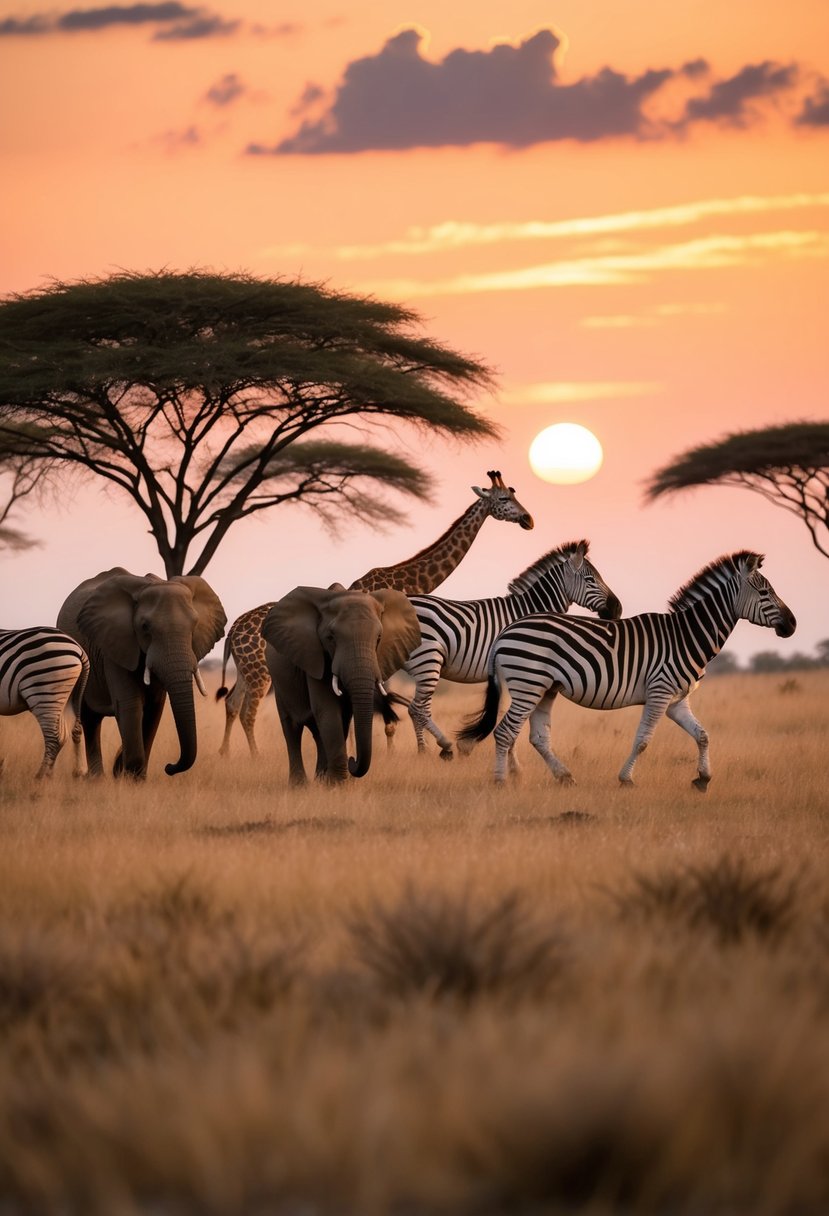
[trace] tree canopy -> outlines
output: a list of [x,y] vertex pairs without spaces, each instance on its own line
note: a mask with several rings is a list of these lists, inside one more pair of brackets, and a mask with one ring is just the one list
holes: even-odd
[[393,437],[401,425],[463,441],[495,437],[498,429],[463,400],[472,391],[492,387],[486,365],[423,336],[418,315],[400,305],[336,292],[323,286],[247,275],[164,271],[58,283],[0,300],[0,471],[12,484],[0,524],[16,501],[72,466],[127,493],[146,517],[168,574],[202,573],[235,521],[289,501],[311,507],[332,527],[344,507],[365,519],[400,518],[381,496],[386,488],[419,498],[429,497],[430,475],[400,455],[365,440],[374,433]]
[[654,474],[645,491],[650,499],[700,485],[740,486],[755,491],[771,502],[799,516],[805,522],[816,548],[829,557],[829,422],[798,422],[779,426],[734,433],[712,443],[689,450]]

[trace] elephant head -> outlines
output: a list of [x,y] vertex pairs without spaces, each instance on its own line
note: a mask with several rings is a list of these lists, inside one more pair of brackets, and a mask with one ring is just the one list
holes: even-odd
[[308,680],[328,684],[337,696],[347,695],[354,721],[356,758],[348,760],[348,771],[354,776],[363,776],[368,770],[371,760],[371,742],[375,692],[389,676],[402,667],[411,652],[420,642],[420,629],[414,609],[405,595],[392,589],[373,592],[350,591],[335,583],[331,588],[298,587],[278,601],[271,609],[262,626],[262,633],[268,643],[304,673]]
[[[177,763],[165,766],[170,775],[190,769],[196,758],[196,735],[193,682],[204,692],[197,664],[223,634],[227,618],[220,601],[205,580],[197,576],[176,576],[166,581],[151,574],[140,578],[118,567],[86,581],[70,596],[61,612],[75,613],[80,640],[87,640],[94,664],[103,668],[103,682],[99,671],[99,686],[105,685],[111,707],[101,707],[103,713],[115,712],[121,730],[125,768],[136,768],[136,761],[129,754],[119,703],[129,698],[134,704],[136,691],[144,704],[141,768],[145,766],[165,694],[169,695],[179,739],[180,757]],[[153,704],[158,709],[153,720]]]

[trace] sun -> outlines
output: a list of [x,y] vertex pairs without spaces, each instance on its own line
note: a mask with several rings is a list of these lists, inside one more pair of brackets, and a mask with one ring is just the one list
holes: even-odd
[[557,423],[541,431],[532,442],[529,449],[529,463],[534,473],[543,480],[559,484],[575,484],[592,478],[600,468],[603,460],[603,452],[600,442],[590,430],[578,424],[570,423]]

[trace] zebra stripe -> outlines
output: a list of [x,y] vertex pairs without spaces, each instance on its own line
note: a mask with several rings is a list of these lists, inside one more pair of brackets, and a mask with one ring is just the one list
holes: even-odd
[[410,596],[421,628],[422,643],[409,657],[404,669],[416,680],[416,691],[409,708],[416,734],[418,750],[424,751],[424,729],[428,729],[438,741],[443,759],[451,756],[452,744],[431,717],[432,697],[440,677],[461,684],[486,680],[488,656],[494,640],[506,625],[530,614],[548,611],[564,612],[573,602],[607,617],[618,616],[621,610],[619,602],[587,556],[589,542],[582,540],[551,550],[510,583],[508,596],[468,601],[452,601],[433,596]]
[[57,629],[48,627],[32,627],[19,630],[0,630],[0,715],[10,716],[29,711],[36,717],[42,733],[45,747],[44,758],[36,777],[49,776],[66,737],[64,714],[67,703],[71,699],[75,717],[72,733],[76,775],[81,771],[81,735],[80,708],[89,673],[89,661],[82,647],[73,639]]
[[[497,781],[504,781],[506,770],[517,771],[513,745],[524,722],[529,716],[531,742],[559,781],[572,783],[572,776],[550,746],[550,713],[557,694],[588,708],[608,710],[643,704],[644,708],[631,752],[618,775],[621,784],[631,784],[636,759],[646,748],[660,719],[666,714],[697,741],[699,756],[698,774],[693,784],[703,792],[711,779],[707,733],[689,709],[688,698],[704,674],[706,666],[721,649],[739,618],[774,629],[780,637],[790,637],[796,625],[794,616],[759,570],[763,558],[758,554],[742,551],[707,565],[671,599],[669,613],[650,613],[614,621],[570,618],[548,613],[518,621],[505,628],[493,645],[489,661],[487,694],[483,710],[458,736],[463,751],[495,730]],[[500,693],[506,687],[512,704],[496,726]]]

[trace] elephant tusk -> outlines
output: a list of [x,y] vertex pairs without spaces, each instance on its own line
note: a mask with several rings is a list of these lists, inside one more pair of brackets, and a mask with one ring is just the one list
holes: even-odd
[[199,692],[203,697],[207,697],[207,691],[200,673],[198,666],[194,670],[194,681]]
[[143,681],[145,685],[149,686],[151,681],[151,675],[149,665],[147,664],[144,671]]
[[383,682],[378,679],[377,685],[380,692],[384,697],[389,696]]
[[332,678],[332,687],[335,694],[338,697],[342,695],[342,692],[337,675],[333,673]]

